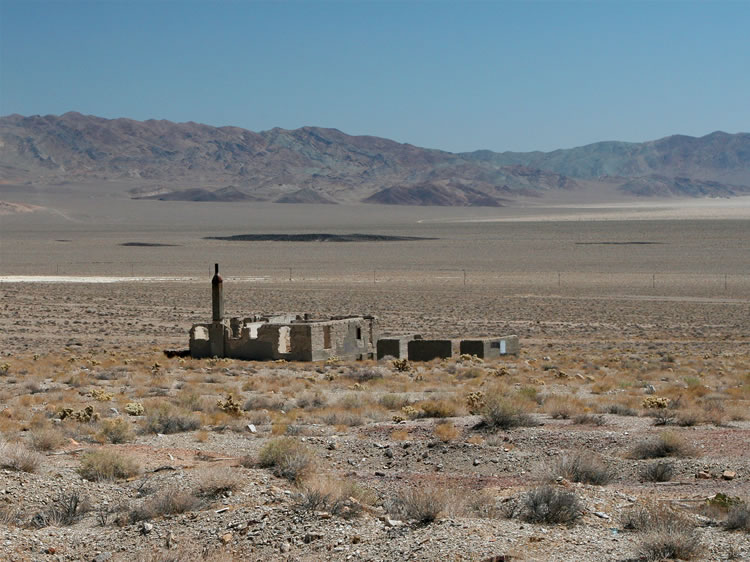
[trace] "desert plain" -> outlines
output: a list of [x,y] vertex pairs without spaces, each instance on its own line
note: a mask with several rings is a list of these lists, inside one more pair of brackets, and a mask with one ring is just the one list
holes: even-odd
[[[750,559],[750,205],[748,198],[585,204],[565,201],[500,208],[456,208],[139,201],[71,188],[35,192],[7,189],[3,196],[16,203],[0,217],[0,558],[8,560],[611,560]],[[411,365],[392,361],[269,363],[164,356],[164,349],[186,349],[190,325],[210,319],[209,272],[219,262],[224,279],[227,316],[280,312],[377,315],[381,334],[422,333],[425,337],[520,336],[520,355],[483,361],[471,356]],[[392,242],[227,242],[205,237],[281,232],[396,234],[430,239]]]

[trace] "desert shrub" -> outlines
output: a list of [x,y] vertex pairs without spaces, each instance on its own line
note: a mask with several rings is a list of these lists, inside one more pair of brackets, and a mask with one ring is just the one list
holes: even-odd
[[332,411],[325,414],[319,418],[325,424],[333,426],[341,426],[354,427],[363,425],[365,420],[360,414],[353,412],[342,412]]
[[100,449],[84,454],[81,460],[81,464],[78,470],[79,474],[85,479],[91,481],[114,480],[128,478],[137,475],[140,471],[140,466],[135,460],[127,457],[115,451],[103,449]]
[[380,405],[389,410],[399,410],[405,406],[409,405],[410,401],[407,395],[401,394],[396,394],[390,393],[384,395],[380,397],[379,401]]
[[623,404],[617,403],[611,403],[606,405],[603,409],[603,413],[605,413],[623,416],[637,416],[638,412],[634,409],[627,406]]
[[597,415],[584,413],[576,415],[573,419],[573,423],[579,425],[590,425],[601,426],[606,425],[606,419],[601,415]]
[[121,418],[115,418],[113,419],[106,419],[102,421],[99,435],[101,440],[116,444],[128,442],[134,440],[135,434],[130,424],[125,420]]
[[481,411],[482,421],[483,425],[492,429],[510,429],[515,427],[530,426],[537,425],[533,417],[515,402],[502,396],[501,392],[489,392],[485,395],[484,406]]
[[523,498],[520,515],[523,520],[534,523],[572,523],[582,516],[583,509],[576,495],[568,490],[551,486],[543,486],[527,492]]
[[154,433],[169,434],[195,430],[201,428],[200,418],[192,413],[177,408],[165,402],[161,402],[155,408],[150,408],[145,420],[143,428],[147,433]]
[[44,452],[56,450],[62,446],[66,441],[64,434],[59,429],[52,427],[44,427],[31,430],[31,445],[35,450]]
[[444,512],[453,496],[445,489],[436,485],[432,485],[418,488],[408,488],[401,490],[394,502],[394,509],[402,516],[408,519],[416,521],[421,524],[427,524],[433,522]]
[[553,478],[560,476],[570,481],[598,485],[605,485],[611,481],[614,477],[614,471],[601,460],[591,454],[585,453],[579,453],[571,455],[566,455],[561,458],[551,467],[550,474]]
[[39,528],[47,526],[70,526],[79,520],[87,513],[91,510],[91,505],[88,499],[77,492],[72,492],[60,496],[55,499],[47,510],[37,513],[32,517],[31,522],[32,526]]
[[192,490],[188,490],[173,488],[166,488],[146,500],[140,505],[131,510],[129,514],[129,519],[131,523],[152,519],[156,517],[183,513],[195,510],[202,506],[202,501],[194,494]]
[[679,413],[675,418],[674,423],[679,426],[686,427],[691,427],[696,425],[700,423],[700,416],[697,411],[692,410],[688,410]]
[[448,442],[454,440],[460,433],[458,429],[450,422],[442,422],[435,425],[434,432],[435,436],[440,440],[444,442]]
[[271,469],[274,475],[295,482],[300,482],[313,471],[315,462],[314,454],[307,446],[293,438],[283,437],[270,440],[258,453],[258,466]]
[[675,420],[675,415],[673,410],[664,408],[658,408],[648,411],[648,416],[654,418],[654,426],[663,426],[670,425],[674,424]]
[[297,497],[297,507],[307,511],[327,511],[334,515],[347,519],[351,519],[360,516],[364,510],[363,505],[371,505],[377,501],[377,496],[372,490],[348,479],[343,480],[327,477],[325,478],[317,478],[307,482]]
[[350,367],[348,372],[344,376],[360,383],[376,379],[380,379],[384,377],[384,369],[380,367],[363,366],[365,367]]
[[451,401],[442,399],[444,400],[428,400],[420,402],[413,406],[420,412],[417,417],[422,418],[441,418],[454,417],[458,414],[458,409],[455,403]]
[[205,470],[200,473],[194,489],[196,496],[211,498],[215,498],[223,496],[236,491],[240,488],[242,481],[241,476],[234,470],[228,467],[220,467],[215,469]]
[[37,471],[42,462],[42,456],[35,452],[28,449],[21,444],[16,444],[2,443],[0,446],[0,468],[10,470],[33,473]]
[[244,411],[261,410],[283,410],[285,405],[284,397],[280,396],[275,396],[269,397],[262,395],[251,395],[246,401],[243,407]]
[[296,406],[301,409],[314,408],[320,408],[325,406],[327,402],[326,396],[319,392],[305,392],[296,398]]
[[631,458],[640,459],[647,459],[667,457],[682,457],[691,455],[692,451],[688,444],[675,433],[668,431],[663,431],[658,437],[654,437],[641,441],[635,445],[630,454]]
[[645,481],[652,482],[666,482],[671,480],[674,472],[672,463],[664,462],[655,462],[647,465],[641,468],[640,473],[641,478]]
[[576,401],[569,397],[559,396],[553,396],[545,401],[545,411],[554,419],[568,419],[580,411],[581,405]]
[[750,532],[750,505],[745,502],[730,507],[724,526],[727,530],[742,530]]
[[701,552],[701,546],[693,525],[688,519],[673,511],[663,507],[648,507],[638,506],[624,512],[622,516],[623,529],[644,533],[639,543],[637,555],[641,560],[656,561],[667,559],[691,560]]

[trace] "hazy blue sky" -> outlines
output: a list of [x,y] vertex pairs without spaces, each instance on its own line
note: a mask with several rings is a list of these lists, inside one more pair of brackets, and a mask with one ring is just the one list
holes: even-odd
[[459,151],[487,148],[499,151],[565,148],[602,140],[648,140],[676,133],[703,135],[715,130],[750,131],[750,1],[722,2],[529,2],[343,1],[339,2],[141,1],[70,1],[0,0],[0,114],[60,114],[70,110],[107,117],[153,118],[239,126],[257,131],[274,127],[295,128],[306,125],[334,127],[351,134],[371,134],[423,146]]

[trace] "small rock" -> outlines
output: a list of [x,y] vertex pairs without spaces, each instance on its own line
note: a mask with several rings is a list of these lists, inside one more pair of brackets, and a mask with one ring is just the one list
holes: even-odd
[[382,518],[382,521],[389,527],[395,527],[402,526],[403,524],[402,520],[397,520],[391,519],[387,516]]
[[142,525],[140,530],[141,534],[145,535],[151,532],[154,528],[153,524],[146,522],[145,521]]
[[102,552],[92,559],[92,562],[105,562],[111,559],[113,555],[109,552]]
[[477,458],[476,457],[473,461],[473,466],[477,466],[481,464],[481,460]]
[[229,544],[232,540],[233,536],[231,532],[228,532],[220,536],[221,543],[225,545]]
[[329,519],[331,518],[331,514],[328,512],[322,511],[320,511],[315,513],[316,516],[321,519]]
[[284,553],[288,553],[291,549],[291,545],[287,542],[285,542],[281,544],[280,548],[280,552]]
[[711,478],[711,474],[705,471],[701,471],[697,473],[696,474],[696,478],[701,479],[709,479]]
[[254,424],[249,424],[248,423],[247,428],[250,432],[254,434],[257,433],[257,430]]
[[727,480],[733,480],[736,476],[736,471],[726,470],[722,473],[722,479]]
[[381,471],[375,471],[375,476],[382,477],[386,476],[385,475],[385,473]]
[[610,519],[610,516],[603,512],[598,511],[594,511],[593,514],[598,517],[606,520]]

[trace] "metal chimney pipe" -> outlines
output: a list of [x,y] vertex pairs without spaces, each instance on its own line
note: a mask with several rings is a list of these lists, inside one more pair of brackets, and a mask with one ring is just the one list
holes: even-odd
[[223,320],[224,311],[223,298],[223,280],[219,273],[219,265],[218,262],[215,266],[215,273],[212,279],[212,318],[213,322],[219,322]]

